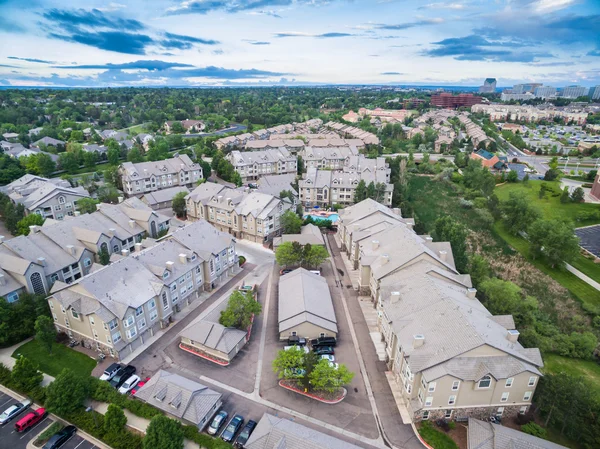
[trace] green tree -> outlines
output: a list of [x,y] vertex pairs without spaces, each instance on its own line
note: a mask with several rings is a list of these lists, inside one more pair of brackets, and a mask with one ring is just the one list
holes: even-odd
[[46,316],[41,316],[36,319],[35,324],[36,339],[42,346],[46,348],[49,354],[51,354],[53,345],[56,340],[57,333],[53,321],[50,317]]
[[22,219],[17,223],[17,235],[29,235],[30,231],[30,226],[42,226],[45,220],[42,216],[36,213],[31,213],[33,214],[28,215]]
[[376,187],[374,182],[370,182],[367,187],[367,198],[374,199],[375,199],[376,195]]
[[74,412],[82,407],[87,396],[87,380],[76,375],[70,370],[65,367],[61,372],[47,388],[47,393],[45,405],[48,410],[59,415],[66,415]]
[[77,209],[80,212],[84,214],[90,214],[96,211],[97,209],[96,205],[99,204],[99,201],[92,198],[83,198],[81,199],[76,201]]
[[106,433],[112,436],[116,436],[123,431],[127,422],[127,419],[122,409],[118,405],[114,404],[109,404],[107,411],[104,416],[104,429]]
[[518,175],[516,171],[511,169],[507,176],[507,181],[511,183],[517,182],[518,180]]
[[300,234],[303,221],[297,214],[290,210],[288,210],[281,215],[280,219],[281,227],[283,234]]
[[327,259],[329,255],[325,247],[321,245],[314,245],[306,244],[302,251],[302,265],[309,268],[317,268]]
[[283,267],[299,265],[302,261],[302,257],[303,253],[301,245],[298,244],[298,242],[284,242],[276,249],[275,254],[276,260],[278,264]]
[[111,165],[115,166],[119,164],[120,153],[120,149],[117,144],[116,148],[114,145],[112,146],[109,145],[107,152],[107,159],[110,165]]
[[434,234],[435,238],[439,241],[446,241],[450,242],[455,263],[456,269],[462,273],[464,273],[467,267],[468,259],[466,250],[467,232],[466,228],[449,215],[446,215],[437,219],[435,223]]
[[184,433],[180,422],[169,418],[163,415],[156,415],[150,422],[146,430],[146,434],[143,441],[143,449],[183,449],[184,445]]
[[504,215],[504,221],[505,225],[510,232],[515,235],[522,231],[526,231],[531,224],[541,216],[540,212],[532,206],[524,194],[515,192],[510,192],[509,199],[501,204],[501,209]]
[[576,187],[573,191],[571,195],[571,200],[576,203],[581,203],[585,201],[585,194],[584,190],[580,187]]
[[172,208],[174,213],[180,218],[185,217],[186,213],[186,201],[185,199],[188,193],[184,191],[183,192],[179,192],[173,197],[172,204]]
[[16,361],[11,374],[11,378],[15,385],[24,392],[28,393],[30,392],[40,385],[43,379],[43,375],[39,370],[39,366],[25,357],[21,355]]
[[79,162],[75,154],[70,152],[60,153],[58,163],[61,168],[68,173],[72,174],[76,173],[79,168]]
[[331,392],[335,392],[341,387],[350,383],[354,377],[354,373],[350,372],[345,365],[341,364],[337,367],[327,360],[321,359],[314,368],[310,375],[310,385],[316,390],[321,390]]
[[50,155],[43,153],[38,153],[36,160],[37,172],[41,175],[45,177],[50,177],[56,170],[56,164],[53,160]]
[[295,346],[287,350],[279,350],[276,357],[273,361],[272,364],[273,371],[277,374],[279,378],[297,378],[302,377],[297,370],[304,368],[304,352],[301,347]]
[[144,159],[139,149],[134,147],[127,154],[127,159],[129,162],[136,163],[142,162],[145,160]]
[[84,152],[83,155],[83,163],[86,168],[90,170],[94,168],[97,162],[98,158],[97,153],[95,152]]
[[237,186],[235,187],[241,187],[243,183],[240,174],[236,171],[234,172],[233,172],[230,178],[230,182],[231,182]]
[[99,262],[103,265],[105,266],[109,264],[110,262],[110,255],[108,251],[106,249],[102,248],[98,253]]
[[579,243],[578,239],[574,233],[574,228],[570,223],[557,220],[545,220],[541,219],[536,221],[529,227],[528,236],[530,243],[530,250],[533,257],[543,257],[553,267],[573,260],[579,252]]
[[211,170],[212,172],[211,166],[209,163],[201,158],[198,158],[197,161],[199,165],[200,165],[202,169],[203,177],[207,181],[211,175]]
[[515,284],[509,281],[505,281],[497,278],[488,278],[479,283],[479,289],[484,297],[484,304],[493,315],[498,315],[509,314],[515,311],[522,298],[521,293],[521,289]]
[[357,203],[362,201],[366,199],[367,197],[367,187],[365,182],[361,179],[357,185],[354,196],[354,202]]
[[471,277],[473,285],[477,287],[479,284],[490,276],[490,268],[488,263],[484,257],[478,254],[474,254],[469,257],[469,260],[467,270]]
[[530,435],[532,435],[536,437],[544,439],[547,437],[547,433],[546,429],[545,429],[539,425],[533,422],[531,422],[521,426],[521,431]]
[[227,306],[220,314],[219,323],[224,326],[243,330],[247,330],[251,324],[252,316],[260,313],[262,309],[261,304],[255,299],[254,292],[250,291],[244,292],[237,290],[230,295]]
[[565,186],[560,197],[560,202],[564,204],[568,203],[572,200],[571,199],[569,192],[568,187]]

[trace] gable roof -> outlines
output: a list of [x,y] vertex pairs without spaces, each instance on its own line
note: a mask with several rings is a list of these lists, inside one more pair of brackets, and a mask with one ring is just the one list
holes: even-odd
[[468,449],[568,449],[563,446],[508,427],[478,420],[473,418],[469,418],[468,423]]

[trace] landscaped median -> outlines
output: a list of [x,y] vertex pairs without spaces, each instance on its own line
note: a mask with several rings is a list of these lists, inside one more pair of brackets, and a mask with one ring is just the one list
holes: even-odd
[[292,379],[282,379],[278,382],[280,386],[286,389],[318,401],[327,404],[337,404],[343,401],[347,394],[347,390],[342,387],[333,392],[323,391],[310,391],[302,385],[300,381]]
[[223,360],[217,358],[209,355],[197,349],[183,343],[179,343],[179,348],[185,351],[194,355],[202,358],[208,361],[224,367],[229,365],[230,362]]

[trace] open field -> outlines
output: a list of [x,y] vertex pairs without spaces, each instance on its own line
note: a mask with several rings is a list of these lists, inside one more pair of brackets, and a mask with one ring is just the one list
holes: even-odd
[[563,372],[575,376],[581,376],[588,380],[595,394],[600,398],[600,365],[594,361],[589,361],[564,357],[554,354],[547,354],[544,358],[544,366],[543,371],[546,373],[551,373],[555,374]]
[[41,371],[51,376],[56,377],[65,367],[71,370],[76,374],[83,377],[89,377],[93,369],[96,365],[96,361],[84,354],[76,351],[64,345],[54,343],[51,356],[48,354],[47,350],[34,339],[16,349],[12,356],[17,358],[19,354],[38,364]]

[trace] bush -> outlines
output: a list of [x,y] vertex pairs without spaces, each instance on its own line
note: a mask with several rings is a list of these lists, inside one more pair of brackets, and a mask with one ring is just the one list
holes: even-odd
[[458,449],[457,444],[447,435],[435,429],[429,420],[422,423],[419,433],[424,440],[431,446],[436,449]]
[[529,422],[531,423],[526,424],[521,427],[521,431],[528,434],[535,436],[539,438],[545,439],[547,435],[547,431],[543,428],[537,424],[533,422]]
[[473,207],[473,202],[465,199],[461,198],[459,202],[459,203],[461,207],[469,209]]
[[58,422],[54,422],[45,430],[40,434],[34,442],[34,445],[40,447],[44,444],[56,433],[63,428],[62,424]]
[[202,448],[209,449],[222,449],[231,448],[231,445],[217,438],[214,438],[207,435],[199,432],[197,427],[192,425],[187,425],[182,427],[184,434],[185,438],[194,442]]
[[244,265],[246,261],[246,258],[245,257],[240,255],[239,257],[238,255],[238,262],[240,267]]
[[90,378],[90,397],[96,401],[110,403],[117,405],[128,410],[135,415],[147,419],[151,419],[157,415],[162,414],[162,412],[156,408],[146,403],[139,401],[118,393],[108,382],[100,380],[96,378]]

